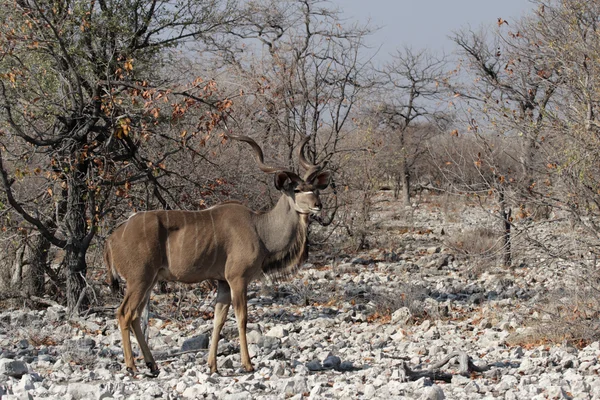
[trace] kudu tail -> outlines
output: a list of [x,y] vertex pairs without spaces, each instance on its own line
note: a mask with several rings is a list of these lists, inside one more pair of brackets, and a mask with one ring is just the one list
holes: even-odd
[[120,292],[120,286],[118,276],[114,268],[112,261],[112,255],[110,249],[110,245],[106,243],[104,251],[104,260],[107,267],[107,280],[113,294],[116,294]]

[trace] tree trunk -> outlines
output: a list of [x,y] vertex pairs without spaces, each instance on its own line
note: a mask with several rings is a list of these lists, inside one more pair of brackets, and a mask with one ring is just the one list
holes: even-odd
[[405,142],[405,133],[406,135],[405,128],[401,131],[400,138],[401,149],[400,160],[400,176],[402,187],[402,200],[405,206],[411,205],[410,190],[410,173]]
[[90,304],[88,294],[84,292],[86,285],[86,279],[87,265],[85,261],[85,249],[83,252],[71,245],[65,250],[65,255],[64,262],[65,266],[67,297],[67,306],[69,311],[73,313],[77,313],[83,308]]
[[406,163],[404,163],[403,170],[404,170],[401,176],[402,190],[402,199],[403,203],[407,206],[411,204],[410,185],[410,173],[406,167]]
[[44,277],[48,259],[48,253],[51,244],[47,239],[40,234],[32,234],[24,244],[22,249],[18,251],[11,281],[12,287],[19,290],[24,294],[38,296],[43,294],[44,284]]
[[508,267],[512,266],[511,233],[511,223],[512,209],[508,205],[505,199],[504,189],[500,187],[498,200],[500,208],[501,227],[503,234],[503,241],[502,239],[503,249],[502,253],[503,257],[503,266]]
[[74,179],[70,179],[66,190],[64,191],[66,207],[63,209],[64,215],[65,230],[68,236],[63,263],[65,267],[67,296],[67,305],[69,312],[76,314],[83,308],[89,305],[89,301],[88,294],[84,290],[86,286],[86,274],[87,270],[86,255],[93,233],[86,220],[86,203],[85,196],[87,192],[85,185],[85,165],[79,164]]

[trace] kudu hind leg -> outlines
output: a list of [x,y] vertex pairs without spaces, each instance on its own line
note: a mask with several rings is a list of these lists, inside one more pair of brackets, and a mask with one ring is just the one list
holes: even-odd
[[241,362],[244,369],[248,372],[254,371],[250,358],[248,349],[246,333],[247,325],[247,287],[248,283],[243,279],[239,279],[234,281],[230,282],[231,288],[233,305],[238,327],[240,344]]
[[231,291],[228,283],[224,281],[218,281],[218,286],[216,302],[214,314],[213,329],[208,359],[208,363],[211,373],[217,372],[217,364],[216,357],[221,330],[226,320],[231,301]]

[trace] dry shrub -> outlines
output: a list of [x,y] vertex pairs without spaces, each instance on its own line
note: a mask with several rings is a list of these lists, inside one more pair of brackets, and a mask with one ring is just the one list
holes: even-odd
[[468,260],[476,273],[481,273],[484,266],[492,264],[493,265],[500,254],[502,250],[502,246],[498,231],[485,227],[480,227],[461,232],[447,237],[444,243],[447,247],[451,248],[458,259]]
[[541,298],[539,302],[539,309],[533,315],[528,322],[529,329],[522,333],[511,335],[507,343],[513,345],[520,345],[524,347],[545,343],[568,344],[578,346],[584,346],[592,342],[600,340],[600,294],[599,287],[592,287],[592,281],[581,284],[578,289],[566,290],[562,289],[551,291]]
[[63,349],[60,354],[63,361],[71,365],[76,365],[84,367],[88,369],[93,369],[99,361],[97,355],[90,351],[87,351],[79,348],[74,344],[67,344],[63,345]]
[[461,232],[454,236],[447,239],[447,245],[448,245],[459,253],[465,256],[480,256],[487,257],[492,255],[499,250],[498,233],[492,229],[483,227],[481,227]]
[[373,305],[373,313],[380,316],[391,316],[393,312],[401,308],[406,307],[410,310],[413,319],[423,319],[427,317],[435,316],[436,312],[425,304],[425,300],[429,297],[429,291],[425,286],[412,284],[403,284],[397,290],[391,291],[380,288],[373,288],[371,293],[369,293],[368,297]]

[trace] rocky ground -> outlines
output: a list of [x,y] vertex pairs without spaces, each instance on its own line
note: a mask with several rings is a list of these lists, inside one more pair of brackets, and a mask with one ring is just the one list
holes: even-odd
[[[257,283],[250,288],[248,337],[255,373],[241,372],[236,325],[231,311],[219,347],[219,374],[211,375],[206,364],[208,338],[212,325],[211,316],[213,292],[187,288],[153,296],[149,331],[150,343],[162,371],[157,378],[127,376],[122,363],[121,338],[114,317],[114,308],[97,308],[84,317],[68,318],[60,305],[41,310],[6,310],[0,313],[0,398],[121,399],[280,399],[284,398],[407,399],[600,399],[600,342],[556,345],[546,341],[539,325],[532,327],[531,320],[550,321],[541,313],[544,296],[556,287],[567,287],[572,281],[568,266],[547,261],[540,255],[535,263],[518,262],[515,269],[495,268],[490,260],[462,258],[449,243],[456,243],[460,235],[486,223],[488,217],[477,207],[460,206],[446,211],[436,205],[423,203],[411,211],[403,210],[386,196],[380,197],[372,217],[379,236],[372,240],[373,250],[350,255],[323,249],[320,255],[311,257],[312,264],[306,265],[292,282],[281,284]],[[450,360],[433,373],[429,368],[450,355]],[[471,370],[459,373],[469,359]],[[114,306],[118,299],[107,299]]]

